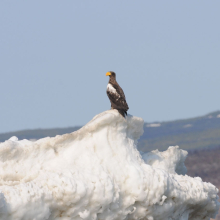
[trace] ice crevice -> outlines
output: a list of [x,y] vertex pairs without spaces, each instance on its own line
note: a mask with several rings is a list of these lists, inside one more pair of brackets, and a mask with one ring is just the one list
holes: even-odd
[[186,151],[182,150],[177,146],[172,146],[162,153],[157,150],[148,153],[142,154],[136,148],[138,139],[143,133],[144,121],[140,118],[130,115],[125,119],[115,110],[110,110],[99,114],[78,131],[60,136],[44,138],[36,141],[20,140],[14,137],[0,144],[0,220],[7,220],[62,220],[131,220],[135,219],[142,220],[197,220],[214,218],[219,208],[218,195],[218,189],[210,183],[203,182],[199,177],[193,178],[188,176],[184,162],[187,155]]

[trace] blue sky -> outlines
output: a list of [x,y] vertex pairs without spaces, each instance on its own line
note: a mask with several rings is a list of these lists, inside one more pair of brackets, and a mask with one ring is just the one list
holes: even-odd
[[171,120],[192,117],[205,114],[220,109],[219,99],[220,89],[220,30],[219,26],[220,16],[220,2],[199,0],[191,1],[114,1],[73,1],[69,0],[61,1],[54,0],[42,1],[11,1],[1,0],[0,5],[0,74],[1,78],[0,87],[1,106],[0,111],[0,132],[13,131],[23,129],[65,127],[85,124],[97,114],[110,108],[110,103],[106,94],[106,89],[108,78],[104,75],[108,70],[116,71],[118,82],[124,90],[130,109],[128,113],[134,115],[142,117],[147,122]]

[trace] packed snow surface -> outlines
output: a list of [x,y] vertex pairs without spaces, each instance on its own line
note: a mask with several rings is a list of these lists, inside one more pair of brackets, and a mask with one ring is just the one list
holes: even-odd
[[78,131],[68,134],[52,138],[48,137],[37,141],[19,140],[15,136],[0,145],[0,220],[60,220],[123,220],[139,219],[148,220],[183,220],[192,219],[197,220],[214,218],[219,206],[216,187],[210,183],[202,182],[201,177],[193,178],[185,175],[186,171],[184,164],[187,152],[175,147],[170,147],[164,152],[155,151],[141,155],[136,148],[138,138],[142,135],[144,122],[141,118],[129,116],[125,119],[115,110],[110,110],[100,114]]

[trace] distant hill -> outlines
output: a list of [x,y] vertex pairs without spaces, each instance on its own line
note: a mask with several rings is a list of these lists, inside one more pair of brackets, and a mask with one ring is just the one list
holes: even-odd
[[27,140],[34,139],[38,139],[46,137],[53,137],[57,135],[60,135],[73,132],[79,129],[81,127],[77,126],[75,127],[62,128],[46,129],[36,129],[24,130],[12,132],[4,133],[0,134],[0,142],[2,142],[9,139],[10,137],[15,136],[19,138],[17,139],[29,139]]
[[156,149],[165,150],[169,146],[179,145],[183,149],[189,150],[192,149],[197,149],[212,148],[220,145],[220,110],[215,112],[211,113],[204,116],[189,119],[179,120],[168,122],[149,123],[145,123],[144,128],[144,133],[140,139],[138,149],[144,152],[149,151]]
[[[187,175],[194,177],[198,177],[198,176],[203,179],[202,180],[206,182],[210,182],[215,185],[219,190],[220,188],[220,165],[219,161],[220,155],[220,146],[217,147],[211,150],[199,150],[189,151],[189,153],[186,159],[185,164],[187,168]],[[215,219],[216,220],[220,220],[220,212]],[[218,194],[220,197],[220,192]]]
[[220,188],[220,165],[219,161],[220,155],[220,146],[217,147],[211,150],[198,150],[190,151],[187,157],[185,162],[187,169],[187,175],[194,177],[198,176],[202,178],[202,180],[206,182],[210,182]]
[[[213,148],[220,145],[220,110],[201,117],[166,122],[144,123],[144,133],[139,141],[138,149],[144,152],[150,151],[155,149],[164,150],[169,146],[178,145],[183,149],[189,150],[196,149],[204,149]],[[39,139],[47,136],[51,137],[64,134],[73,132],[79,129],[81,127],[77,126],[77,127],[62,128],[46,129],[41,129],[25,130],[19,131],[0,134],[0,143],[8,139],[13,136],[16,136],[20,139]]]

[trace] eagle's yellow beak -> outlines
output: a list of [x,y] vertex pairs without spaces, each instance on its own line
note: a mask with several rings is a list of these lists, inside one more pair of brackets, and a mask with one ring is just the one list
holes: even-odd
[[112,73],[108,72],[107,71],[106,76],[110,76],[111,74]]

